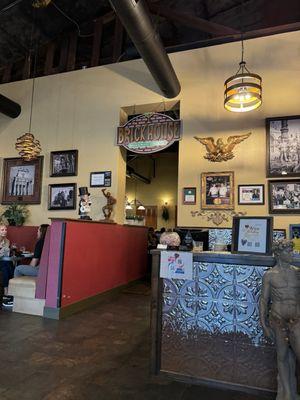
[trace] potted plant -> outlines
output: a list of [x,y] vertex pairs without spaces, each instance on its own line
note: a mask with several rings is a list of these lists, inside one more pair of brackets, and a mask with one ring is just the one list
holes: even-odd
[[10,205],[6,209],[1,216],[1,218],[5,218],[11,226],[22,226],[28,217],[29,213],[29,210],[28,210],[26,205],[21,205],[14,203]]

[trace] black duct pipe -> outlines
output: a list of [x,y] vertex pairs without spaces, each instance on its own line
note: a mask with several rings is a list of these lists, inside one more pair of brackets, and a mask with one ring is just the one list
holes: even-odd
[[163,46],[158,33],[154,29],[149,13],[143,0],[109,0],[113,8],[116,12],[134,44],[140,54],[165,97],[172,98],[177,96],[180,92],[180,84],[167,54]]
[[21,106],[17,103],[4,96],[0,94],[0,112],[11,118],[16,118],[20,115],[21,111]]

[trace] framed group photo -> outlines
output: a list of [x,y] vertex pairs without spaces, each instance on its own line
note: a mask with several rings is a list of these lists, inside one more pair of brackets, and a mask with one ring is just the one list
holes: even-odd
[[232,253],[250,254],[267,255],[272,255],[273,225],[273,217],[233,217],[232,242]]
[[10,204],[14,203],[23,204],[40,204],[41,200],[41,186],[42,180],[43,156],[41,156],[36,159],[31,161],[25,161],[21,158],[7,158],[3,160],[3,183],[2,204]]
[[267,145],[267,177],[278,177],[287,176],[285,177],[299,176],[300,172],[300,116],[291,116],[285,117],[268,118],[266,121]]
[[196,187],[186,187],[184,188],[183,189],[183,204],[186,205],[195,205],[196,203]]
[[50,153],[50,176],[53,177],[76,176],[78,167],[78,150],[68,150],[64,151],[55,151]]
[[64,184],[53,184],[49,185],[48,200],[48,210],[71,210],[76,209],[76,183],[66,183]]
[[268,182],[269,188],[269,214],[300,214],[300,179],[296,180],[271,180]]
[[208,173],[201,173],[201,209],[234,209],[234,172],[210,172]]
[[263,205],[265,202],[264,186],[263,184],[253,185],[255,184],[251,184],[247,185],[238,185],[238,204],[241,205]]

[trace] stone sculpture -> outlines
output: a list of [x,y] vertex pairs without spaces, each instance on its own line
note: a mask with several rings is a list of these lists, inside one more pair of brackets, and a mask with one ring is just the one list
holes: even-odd
[[105,219],[104,221],[107,222],[114,222],[110,219],[113,209],[113,205],[116,204],[116,200],[111,194],[109,191],[106,194],[106,188],[102,189],[103,194],[106,198],[107,199],[107,203],[102,209]]
[[270,338],[275,342],[277,352],[278,382],[277,396],[275,400],[299,400],[300,396],[297,395],[296,378],[296,360],[300,361],[300,268],[291,265],[293,253],[293,242],[288,240],[282,240],[274,243],[273,248],[276,261],[276,265],[264,274],[260,303],[260,319],[265,335]]

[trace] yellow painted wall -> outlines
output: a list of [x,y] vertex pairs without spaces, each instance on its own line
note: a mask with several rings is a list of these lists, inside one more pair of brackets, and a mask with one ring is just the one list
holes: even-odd
[[[180,114],[184,124],[184,135],[179,147],[178,206],[178,224],[186,226],[209,226],[205,219],[191,216],[191,211],[199,209],[200,173],[212,171],[235,171],[235,185],[251,183],[267,183],[265,171],[265,117],[295,115],[299,114],[300,96],[300,31],[245,41],[245,56],[249,69],[263,76],[263,105],[259,110],[246,114],[230,113],[223,108],[223,81],[235,72],[240,58],[240,43],[235,43],[171,54],[171,59],[183,88],[178,98],[181,106]],[[118,198],[115,219],[122,223],[125,191],[124,161],[118,148],[114,146],[116,128],[118,124],[120,107],[125,106],[161,102],[163,98],[141,59],[128,62],[78,71],[37,79],[34,106],[32,131],[42,143],[45,160],[43,179],[42,205],[30,206],[31,216],[27,224],[37,224],[46,221],[49,216],[77,217],[77,211],[47,211],[47,187],[49,183],[77,182],[78,186],[88,185],[90,171],[113,170],[112,194]],[[22,115],[14,121],[0,114],[0,157],[17,156],[14,146],[16,138],[28,130],[31,87],[31,80],[1,85],[0,92],[23,105]],[[220,137],[247,132],[252,131],[252,136],[237,147],[235,158],[227,163],[213,164],[203,159],[205,149],[193,139],[193,135]],[[72,149],[79,149],[79,176],[73,178],[49,178],[49,165],[50,151]],[[198,202],[196,206],[181,205],[181,191],[184,186],[197,186]],[[92,215],[96,220],[101,217],[100,208],[104,201],[98,189],[92,189],[93,211]],[[300,216],[275,216],[275,228],[287,228],[290,223],[300,223]],[[247,211],[248,215],[268,215],[267,202],[265,206],[237,207],[237,210]]]
[[[145,205],[152,206],[158,206],[158,211],[157,228],[160,229],[161,227],[170,228],[175,228],[175,207],[177,204],[177,193],[178,171],[178,155],[174,153],[167,153],[156,156],[154,156],[156,160],[156,172],[155,177],[151,179],[151,184],[145,184],[139,181],[129,178],[126,181],[126,194],[130,202],[136,198]],[[151,170],[152,164],[149,159],[142,156],[138,158],[130,164],[138,173],[146,177],[151,176],[152,168]],[[161,217],[162,213],[162,207],[167,201],[170,218],[168,221],[164,221]]]

